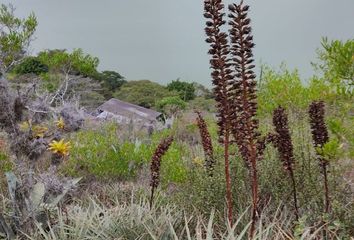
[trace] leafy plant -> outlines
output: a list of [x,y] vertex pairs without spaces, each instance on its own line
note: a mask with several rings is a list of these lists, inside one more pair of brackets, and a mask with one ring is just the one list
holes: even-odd
[[[13,207],[13,212],[11,217],[12,223],[9,227],[4,218],[0,219],[1,222],[0,233],[11,239],[15,238],[15,234],[23,235],[24,233],[32,232],[34,229],[34,223],[37,222],[43,226],[47,226],[51,212],[57,207],[59,203],[66,195],[81,179],[77,179],[69,180],[64,183],[59,193],[55,194],[51,194],[45,182],[38,181],[33,187],[28,196],[21,190],[26,183],[21,182],[15,175],[13,172],[7,172],[6,176],[8,184],[9,197]],[[10,226],[14,224],[16,232],[14,232]]]
[[336,89],[338,93],[345,94],[352,94],[354,82],[354,40],[350,39],[346,41],[342,41],[338,40],[330,41],[326,38],[323,38],[321,43],[322,47],[318,52],[319,63],[313,64],[317,70],[320,70],[323,74],[325,79],[331,83]]
[[48,72],[48,66],[47,66],[40,61],[35,57],[26,57],[17,65],[12,69],[12,73],[13,72],[20,75],[25,74],[34,73],[32,74],[40,75],[40,74]]
[[62,139],[59,141],[53,140],[50,144],[49,142],[49,146],[48,150],[49,150],[55,154],[60,155],[58,156],[64,157],[68,155],[69,155],[69,153],[71,146],[70,142],[65,142],[64,139]]
[[176,96],[172,96],[174,97],[166,97],[156,102],[156,106],[157,110],[162,112],[168,116],[169,117],[175,117],[178,113],[180,111],[185,109],[187,105],[185,101],[183,101],[180,97]]
[[184,81],[180,81],[180,79],[176,79],[178,80],[174,80],[166,86],[169,91],[174,91],[179,93],[179,97],[184,101],[189,101],[194,99],[195,97],[195,87],[193,83],[189,83]]
[[148,108],[152,108],[156,107],[156,103],[166,97],[178,96],[178,92],[170,91],[165,87],[157,83],[146,80],[141,80],[139,81],[130,81],[123,85],[122,85],[120,89],[112,95],[120,100],[125,101],[142,106]]
[[0,30],[0,70],[1,74],[4,74],[20,60],[22,59],[25,54],[30,43],[37,26],[37,20],[34,14],[32,13],[26,18],[22,19],[14,16],[14,8],[10,3],[9,5],[1,4],[0,7],[0,25],[2,26]]
[[39,53],[37,58],[44,64],[45,64],[49,67],[49,71],[55,73],[62,73],[66,74],[69,73],[75,75],[82,75],[85,77],[89,77],[96,78],[97,74],[97,68],[99,63],[99,59],[88,54],[85,54],[82,49],[74,49],[73,52],[69,53],[65,50],[61,50],[55,49],[57,50],[49,50],[43,51]]

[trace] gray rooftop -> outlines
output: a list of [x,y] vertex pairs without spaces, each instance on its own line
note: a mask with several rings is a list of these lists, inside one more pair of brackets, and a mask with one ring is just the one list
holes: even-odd
[[114,114],[119,115],[125,116],[131,118],[140,118],[148,120],[156,120],[161,114],[159,112],[139,106],[113,98],[98,107],[98,110],[103,111],[109,112]]

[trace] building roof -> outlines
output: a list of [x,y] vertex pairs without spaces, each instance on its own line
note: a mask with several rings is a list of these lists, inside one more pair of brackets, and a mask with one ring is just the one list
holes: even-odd
[[138,118],[143,119],[155,121],[157,118],[162,115],[159,112],[149,109],[136,105],[118,100],[119,99],[112,98],[98,107],[98,110],[103,111],[105,111],[113,114],[118,115],[124,116],[130,118]]

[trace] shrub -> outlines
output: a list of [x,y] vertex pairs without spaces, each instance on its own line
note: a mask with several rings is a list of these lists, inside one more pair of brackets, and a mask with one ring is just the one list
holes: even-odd
[[[147,168],[156,146],[163,135],[166,135],[167,132],[156,133],[152,136],[152,140],[148,143],[140,142],[131,142],[126,140],[120,141],[119,133],[126,131],[125,126],[118,127],[113,123],[102,126],[101,130],[83,130],[75,134],[71,137],[72,147],[70,157],[62,169],[64,173],[73,176],[78,176],[95,177],[102,180],[115,179],[127,180],[136,177],[138,172],[143,168]],[[171,182],[180,182],[184,180],[186,175],[186,168],[183,161],[183,157],[186,153],[183,145],[175,143],[171,145],[170,149],[163,158],[161,166],[161,180],[164,187]]]
[[20,75],[32,73],[38,75],[48,72],[48,66],[42,63],[38,58],[34,57],[27,57],[19,64],[14,67],[13,72]]
[[89,130],[81,131],[74,135],[71,140],[72,142],[72,149],[70,157],[64,168],[65,172],[70,175],[79,176],[93,176],[104,179],[115,178],[119,178],[126,179],[135,175],[137,169],[137,165],[141,164],[144,160],[137,155],[137,152],[133,143],[128,143],[120,144],[119,140],[116,133],[119,130],[115,124],[105,125],[101,130]]
[[287,109],[305,109],[308,105],[309,102],[306,96],[306,89],[303,85],[300,78],[299,74],[297,70],[293,71],[288,70],[285,65],[282,65],[279,72],[273,70],[268,67],[264,68],[263,76],[260,84],[259,85],[259,90],[258,94],[259,106],[258,111],[261,115],[265,115],[272,112],[276,108],[279,106],[282,106]]
[[178,92],[179,95],[182,100],[187,101],[193,100],[196,96],[195,95],[195,88],[193,83],[189,83],[187,82],[181,81],[178,79],[173,81],[167,85],[167,89],[170,91],[174,91]]
[[166,97],[156,102],[156,106],[157,110],[162,112],[168,116],[174,116],[180,111],[185,109],[187,104],[181,98],[177,96],[172,96],[174,97]]
[[113,96],[123,101],[125,101],[142,106],[146,108],[152,108],[156,107],[156,102],[166,97],[178,96],[178,93],[174,91],[169,91],[166,87],[154,82],[147,80],[140,80],[138,81],[130,81],[122,85],[119,90],[114,93]]

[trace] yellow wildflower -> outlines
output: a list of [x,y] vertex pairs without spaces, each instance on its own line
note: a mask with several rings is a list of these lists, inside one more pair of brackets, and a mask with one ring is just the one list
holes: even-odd
[[70,142],[64,142],[64,139],[63,139],[59,141],[57,141],[53,140],[49,145],[49,146],[48,150],[52,151],[54,154],[58,154],[62,156],[66,156],[70,154],[69,153],[71,146]]

